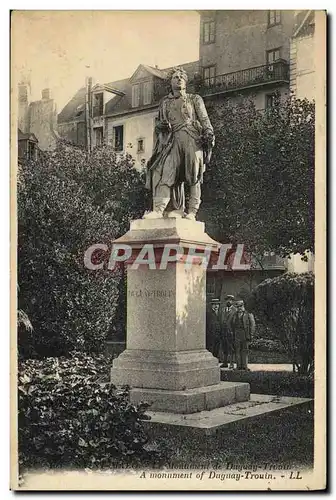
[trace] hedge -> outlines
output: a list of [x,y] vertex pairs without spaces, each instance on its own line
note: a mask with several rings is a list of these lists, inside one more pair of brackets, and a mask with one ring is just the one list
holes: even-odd
[[136,406],[130,404],[127,389],[119,390],[109,384],[101,382],[109,365],[109,360],[102,356],[91,357],[74,351],[69,358],[48,358],[44,360],[27,360],[19,364],[18,408],[19,462],[21,471],[30,468],[41,467],[45,468],[66,467],[78,468],[93,467],[105,468],[120,465],[159,465],[165,453],[158,447],[152,448],[142,422],[150,417],[144,414],[149,405],[143,404]]
[[[120,269],[108,270],[107,266],[110,255],[112,241],[126,232],[129,227],[129,221],[141,217],[148,205],[147,195],[141,174],[134,168],[132,159],[128,156],[118,158],[112,148],[108,146],[97,148],[89,155],[82,149],[60,146],[53,152],[44,152],[38,161],[23,163],[18,170],[18,307],[28,315],[33,331],[19,330],[18,343],[20,355],[25,358],[53,356],[62,356],[73,350],[91,353],[100,352],[109,334],[119,335],[125,329],[124,307],[125,293],[124,278]],[[103,264],[103,269],[89,270],[83,259],[91,245],[102,244],[107,245],[107,252],[96,250],[92,257],[95,264]]]
[[287,396],[313,398],[314,396],[314,382],[311,376],[298,375],[297,373],[280,371],[237,371],[221,370],[221,381],[240,382],[248,382],[250,385],[251,393],[262,394],[267,394],[281,396]]

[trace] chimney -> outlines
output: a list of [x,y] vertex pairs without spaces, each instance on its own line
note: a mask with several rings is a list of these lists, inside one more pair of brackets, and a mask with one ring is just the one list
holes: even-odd
[[18,88],[19,98],[19,102],[24,103],[28,103],[28,89],[26,84],[24,83],[19,83]]
[[48,88],[46,88],[42,90],[42,99],[50,99],[50,89]]

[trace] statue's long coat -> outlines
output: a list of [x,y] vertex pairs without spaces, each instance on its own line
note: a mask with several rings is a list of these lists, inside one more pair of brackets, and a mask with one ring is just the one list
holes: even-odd
[[172,193],[173,197],[171,201],[174,209],[179,209],[184,203],[184,194],[183,183],[186,182],[189,186],[203,181],[203,173],[210,158],[212,145],[204,143],[204,133],[213,131],[202,97],[195,94],[183,94],[176,98],[173,94],[169,94],[160,102],[158,122],[156,128],[157,137],[154,148],[153,154],[147,165],[147,172],[146,187],[152,191],[154,198],[157,189],[161,184],[174,188]]

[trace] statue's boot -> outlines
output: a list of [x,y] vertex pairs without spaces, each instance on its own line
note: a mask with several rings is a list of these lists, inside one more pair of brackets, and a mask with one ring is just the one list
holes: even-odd
[[186,219],[195,221],[196,219],[196,215],[198,211],[201,202],[200,193],[200,189],[199,184],[191,187],[190,189],[191,189],[189,201],[188,205],[187,214],[185,217]]
[[153,201],[153,211],[152,211],[148,213],[143,216],[143,219],[153,219],[162,218],[163,216],[164,211],[168,204],[170,200],[170,198],[154,198]]
[[195,221],[196,219],[196,213],[189,212],[185,217],[186,219]]
[[196,219],[196,215],[198,211],[199,205],[201,203],[193,203],[191,199],[190,202],[188,209],[187,214],[185,217],[186,219],[195,221]]

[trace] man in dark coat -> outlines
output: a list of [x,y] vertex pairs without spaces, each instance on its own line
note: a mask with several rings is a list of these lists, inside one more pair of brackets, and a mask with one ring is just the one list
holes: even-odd
[[221,332],[220,339],[222,355],[223,363],[220,368],[224,368],[228,367],[233,368],[234,346],[233,335],[229,325],[229,319],[236,311],[234,303],[235,299],[233,295],[227,295],[225,298],[224,304],[221,305],[220,310],[220,320]]
[[238,370],[248,370],[248,350],[249,344],[255,332],[255,322],[253,314],[246,312],[244,305],[244,300],[236,301],[236,311],[229,319],[229,327],[233,333],[235,347],[236,361]]
[[207,305],[206,316],[206,347],[215,357],[219,358],[220,344],[220,340],[221,328],[218,314],[219,310],[219,299],[214,299]]

